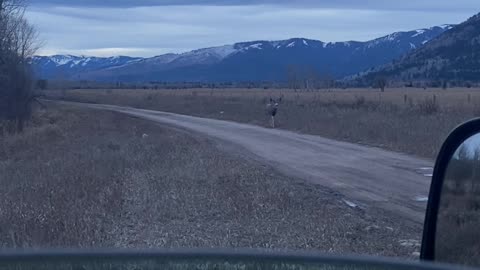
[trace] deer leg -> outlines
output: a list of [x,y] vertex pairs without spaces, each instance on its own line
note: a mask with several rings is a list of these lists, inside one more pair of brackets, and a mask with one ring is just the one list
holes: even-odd
[[273,128],[275,128],[275,118],[273,115],[271,119],[272,127]]

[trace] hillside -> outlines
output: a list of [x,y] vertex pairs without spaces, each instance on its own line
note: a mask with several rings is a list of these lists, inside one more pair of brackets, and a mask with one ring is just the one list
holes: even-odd
[[379,77],[385,77],[389,80],[394,81],[422,81],[442,83],[448,82],[452,84],[467,84],[471,82],[480,82],[480,14],[474,16],[465,22],[450,29],[420,48],[411,52],[399,60],[378,68],[362,75],[357,79],[367,83],[372,81]]

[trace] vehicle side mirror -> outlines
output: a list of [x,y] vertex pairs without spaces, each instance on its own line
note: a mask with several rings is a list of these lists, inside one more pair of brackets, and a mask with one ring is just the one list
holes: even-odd
[[440,151],[435,164],[432,180],[423,234],[421,258],[426,260],[480,267],[480,119],[475,119],[459,126],[448,136]]

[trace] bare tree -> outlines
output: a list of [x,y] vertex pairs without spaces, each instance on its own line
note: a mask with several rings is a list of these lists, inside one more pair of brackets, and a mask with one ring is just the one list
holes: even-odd
[[35,88],[41,90],[46,90],[48,87],[48,81],[44,79],[39,79],[41,80],[37,80],[35,84]]
[[319,83],[320,87],[325,89],[332,88],[335,86],[335,80],[333,75],[327,71],[320,75]]
[[34,27],[28,23],[24,17],[24,13],[26,7],[23,0],[0,0],[0,119],[8,121],[10,131],[15,132],[22,132],[25,121],[28,120],[31,114],[31,105],[36,99],[33,89],[33,76],[28,62],[38,48],[38,36]]
[[295,90],[295,92],[300,88],[300,84],[302,83],[300,71],[298,67],[293,65],[290,65],[287,69],[287,74],[288,84],[290,88]]
[[319,72],[313,67],[309,67],[304,70],[301,77],[303,78],[304,82],[305,89],[309,90],[318,89],[320,88],[321,78],[321,76]]
[[448,88],[448,84],[446,80],[443,80],[442,83],[442,89],[445,90]]
[[376,88],[378,88],[382,91],[380,92],[384,92],[385,88],[387,85],[387,79],[385,77],[381,76],[375,79],[374,86]]

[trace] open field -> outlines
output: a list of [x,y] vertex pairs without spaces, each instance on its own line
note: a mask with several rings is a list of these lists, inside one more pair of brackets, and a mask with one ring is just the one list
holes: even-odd
[[48,96],[70,100],[122,105],[206,117],[230,120],[264,126],[268,126],[268,117],[265,112],[266,101],[271,97],[284,96],[277,118],[277,124],[279,128],[323,136],[334,139],[375,146],[429,158],[434,158],[441,144],[450,131],[459,124],[480,114],[480,89],[457,88],[445,90],[439,89],[406,89],[388,89],[382,93],[375,89],[358,89],[300,92],[288,90],[245,89],[241,90],[225,89],[161,90],[75,90],[48,92]]
[[222,151],[210,139],[155,125],[150,122],[110,112],[77,109],[49,104],[48,109],[38,112],[33,122],[22,135],[0,137],[0,182],[2,186],[0,193],[0,247],[136,247],[247,247],[277,249],[314,250],[332,253],[352,253],[409,257],[418,249],[421,227],[383,212],[373,217],[360,208],[348,207],[338,194],[311,184],[282,176],[271,168]]

